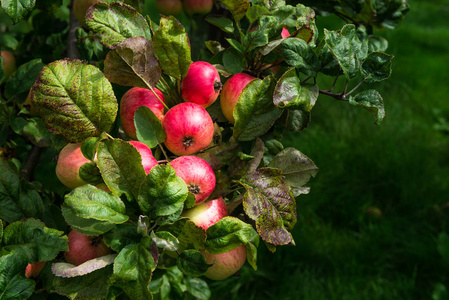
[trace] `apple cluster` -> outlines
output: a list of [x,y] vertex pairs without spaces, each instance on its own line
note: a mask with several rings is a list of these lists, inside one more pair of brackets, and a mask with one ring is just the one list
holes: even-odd
[[[216,180],[214,170],[206,161],[195,154],[209,147],[213,141],[214,131],[214,123],[206,108],[215,102],[222,90],[221,100],[224,114],[232,122],[232,111],[242,90],[254,77],[243,73],[235,75],[222,86],[219,73],[215,67],[209,63],[202,61],[192,62],[185,77],[180,83],[182,102],[173,106],[165,112],[166,106],[164,95],[158,88],[151,90],[138,87],[132,87],[121,97],[119,114],[122,129],[129,138],[128,142],[140,153],[142,165],[147,175],[159,163],[153,155],[152,149],[142,142],[137,140],[136,127],[134,117],[139,107],[144,106],[148,107],[160,121],[166,135],[164,143],[165,147],[175,158],[168,162],[177,174],[186,184],[190,193],[195,196],[195,206],[188,210],[184,211],[182,216],[188,218],[197,226],[206,230],[228,214],[225,201],[221,198],[206,201],[215,189]],[[63,184],[71,189],[87,184],[80,176],[80,168],[91,161],[83,155],[81,148],[82,143],[68,144],[60,151],[56,167],[56,175]],[[111,253],[111,249],[104,243],[101,236],[87,236],[73,229],[68,235],[69,243],[69,251],[64,255],[67,262],[78,265],[95,258]],[[215,280],[225,279],[239,270],[246,260],[246,246],[241,245],[228,252],[220,254],[212,254],[202,251],[208,264],[213,264],[204,275]],[[96,187],[109,192],[105,184],[100,184]]]

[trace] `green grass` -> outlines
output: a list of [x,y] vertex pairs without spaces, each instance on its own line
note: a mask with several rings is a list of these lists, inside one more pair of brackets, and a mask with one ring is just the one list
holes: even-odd
[[[374,299],[447,299],[437,292],[449,287],[449,264],[442,259],[437,249],[437,235],[448,230],[448,211],[440,207],[449,200],[449,135],[434,129],[440,115],[449,120],[449,3],[445,1],[410,1],[411,11],[397,30],[381,32],[390,42],[388,53],[395,55],[391,79],[373,87],[380,91],[384,99],[387,118],[378,126],[373,124],[375,118],[364,110],[324,96],[320,97],[312,113],[312,122],[303,133],[285,136],[285,145],[294,146],[310,157],[321,170],[310,183],[312,193],[298,197],[298,222],[293,232],[297,247],[279,247],[276,253],[270,254],[262,244],[259,248],[259,270],[255,272],[246,266],[242,269],[241,277],[211,284],[214,299]],[[374,207],[381,211],[381,217],[368,213]]]

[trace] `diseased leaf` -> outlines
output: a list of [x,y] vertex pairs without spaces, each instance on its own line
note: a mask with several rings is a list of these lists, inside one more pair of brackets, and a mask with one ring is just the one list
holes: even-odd
[[311,176],[315,177],[318,171],[318,169],[314,162],[295,148],[289,147],[278,153],[273,159],[268,166],[269,167],[278,169],[282,170],[282,175],[286,183],[293,187],[301,187],[307,183],[310,179]]
[[49,261],[53,259],[62,251],[68,251],[68,238],[60,231],[46,227],[43,222],[35,219],[27,219],[29,220],[15,222],[8,225],[4,230],[3,245],[0,251],[12,252],[26,257],[28,263],[35,263],[41,261]]
[[90,273],[103,268],[109,265],[113,264],[114,260],[117,255],[115,254],[111,254],[104,256],[100,257],[89,260],[77,266],[64,262],[52,263],[52,272],[55,276],[67,278],[79,276],[83,276]]
[[318,86],[306,84],[302,85],[296,73],[295,69],[291,69],[284,74],[277,82],[273,96],[273,103],[277,106],[281,108],[296,109],[300,109],[307,112],[310,112],[315,104],[317,99],[319,95],[319,90]]
[[2,0],[1,3],[2,8],[3,8],[8,15],[13,21],[14,23],[18,23],[21,20],[28,16],[33,10],[36,3],[36,0]]
[[113,2],[109,4],[103,2],[99,2],[87,9],[85,22],[87,28],[98,37],[104,46],[111,48],[127,39],[128,38],[141,36],[147,39],[151,39],[151,31],[144,17],[133,8],[126,4],[118,2]]
[[392,70],[392,62],[393,56],[380,52],[374,52],[369,54],[365,61],[363,63],[361,68],[361,72],[363,77],[367,83],[372,83],[382,81],[390,77]]
[[203,275],[211,265],[208,264],[203,254],[197,250],[193,249],[188,249],[190,250],[185,250],[181,252],[177,259],[177,265],[179,269],[183,273],[188,276],[197,277]]
[[222,1],[232,14],[235,20],[238,21],[242,19],[245,15],[246,11],[250,8],[250,3],[246,0],[219,0]]
[[237,141],[250,141],[267,132],[282,113],[282,110],[278,109],[273,103],[273,94],[275,87],[276,81],[273,76],[268,76],[263,80],[259,79],[255,79],[248,84],[243,90],[235,107],[234,112],[235,123],[233,135]]
[[171,16],[168,17],[162,16],[160,22],[160,28],[154,33],[153,40],[153,45],[156,56],[164,73],[173,77],[179,80],[181,80],[187,75],[191,61],[191,52],[189,40],[184,27],[175,17]]
[[358,94],[354,97],[350,97],[349,102],[351,104],[360,106],[366,109],[376,117],[376,121],[375,124],[379,124],[385,116],[385,110],[382,97],[377,90],[367,90]]
[[170,251],[177,251],[179,247],[179,242],[177,238],[172,234],[169,232],[164,231],[160,231],[155,233],[151,231],[151,236],[152,240],[156,245],[159,249],[160,248]]
[[154,52],[152,41],[141,36],[138,37],[131,37],[116,45],[107,55],[104,62],[105,66],[104,73],[107,79],[114,83],[124,86],[129,86],[147,88],[154,88],[159,81],[162,71]]
[[115,139],[113,140],[107,140],[99,142],[98,151],[98,160],[97,164],[104,180],[110,191],[114,194],[119,196],[124,193],[129,200],[137,198],[140,186],[145,179],[145,172],[141,160],[140,154],[134,146],[127,142],[119,139]]
[[243,207],[246,214],[256,222],[256,227],[257,231],[264,241],[277,245],[295,244],[289,231],[293,229],[297,219],[296,212],[296,203],[291,188],[283,181],[281,169],[262,168],[247,174],[238,181],[247,189],[243,199]]
[[178,211],[184,207],[184,202],[187,198],[188,192],[187,186],[183,180],[178,176],[176,174],[175,170],[169,165],[158,165],[153,167],[150,173],[148,174],[142,187],[138,198],[138,202],[141,209],[145,214],[150,214],[154,218],[161,216],[168,216]]
[[77,60],[66,59],[53,62],[45,66],[40,73],[36,82],[32,89],[32,103],[50,131],[71,143],[81,142],[90,137],[98,136],[102,133],[109,130],[114,122],[117,114],[118,104],[110,83],[99,69],[87,63]]
[[18,171],[13,163],[5,160],[4,158],[0,158],[0,218],[10,223],[21,220],[25,218],[42,218],[44,211],[44,204],[40,196],[37,191],[30,187],[26,181],[20,180]]
[[[71,224],[71,219],[66,219],[69,225],[70,225],[80,232],[87,235],[97,235],[102,234],[113,228],[117,224],[125,223],[129,218],[126,214],[126,207],[119,197],[108,193],[97,188],[91,185],[85,185],[75,189],[70,193],[66,195],[62,208],[62,212],[64,216],[68,215],[76,217],[78,221],[74,224]],[[91,221],[84,223],[78,219]],[[104,230],[99,230],[100,226]],[[96,227],[95,231],[92,227]]]

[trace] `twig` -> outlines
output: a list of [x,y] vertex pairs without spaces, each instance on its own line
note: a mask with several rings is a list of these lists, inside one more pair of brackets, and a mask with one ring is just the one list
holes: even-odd
[[27,181],[31,181],[33,177],[35,167],[37,166],[42,150],[43,149],[35,145],[33,145],[33,146],[27,157],[27,158],[20,171],[20,178],[27,180]]
[[77,19],[76,18],[74,12],[72,8],[73,4],[73,0],[72,0],[69,6],[70,10],[69,27],[67,46],[67,53],[68,57],[74,59],[78,59],[80,58],[80,54],[78,49],[77,46],[76,29],[81,26]]

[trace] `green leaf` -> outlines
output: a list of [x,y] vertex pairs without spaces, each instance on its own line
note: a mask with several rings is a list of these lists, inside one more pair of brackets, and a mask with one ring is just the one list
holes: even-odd
[[2,241],[3,235],[3,222],[0,218],[0,243]]
[[238,21],[242,19],[245,15],[246,11],[250,8],[250,3],[246,0],[219,0],[222,1],[232,14],[235,20]]
[[119,2],[113,2],[110,4],[100,2],[97,3],[86,12],[86,25],[89,30],[96,35],[105,46],[111,48],[127,39],[128,38],[141,36],[147,39],[151,39],[151,32],[147,22],[143,16],[130,6]]
[[372,83],[382,81],[390,77],[392,70],[392,62],[393,56],[380,52],[374,52],[369,54],[365,61],[363,63],[361,68],[361,72],[363,77],[367,83]]
[[161,248],[165,250],[172,251],[177,251],[179,247],[179,242],[177,238],[172,234],[169,232],[164,231],[160,231],[155,233],[151,231],[151,236],[152,240],[158,248]]
[[265,15],[269,15],[270,13],[270,11],[266,8],[262,6],[258,5],[252,5],[246,12],[245,14],[251,24],[258,20],[260,16]]
[[244,53],[244,49],[241,43],[236,40],[230,38],[226,38],[226,42],[227,40],[229,44],[236,50],[241,54]]
[[334,56],[346,77],[348,79],[353,78],[357,73],[360,67],[361,62],[367,57],[368,45],[367,41],[361,42],[356,33],[356,27],[352,24],[347,24],[339,31],[332,31],[324,30],[324,39],[327,46]]
[[97,166],[98,165],[94,162],[89,162],[82,165],[79,170],[79,175],[82,180],[87,183],[89,183],[93,185],[97,185],[103,182],[100,171]]
[[438,235],[437,245],[437,249],[440,254],[446,262],[449,262],[449,236],[444,232],[443,232]]
[[224,51],[223,56],[223,64],[226,70],[232,74],[236,74],[242,72],[246,67],[246,61],[244,56],[234,48],[229,48]]
[[164,142],[166,138],[166,135],[160,119],[155,115],[151,109],[146,106],[142,105],[136,111],[134,118],[134,122],[136,130],[136,133],[138,140],[144,143],[151,148],[155,147],[159,144]]
[[184,26],[172,16],[167,17],[163,16],[160,21],[160,28],[154,33],[153,40],[153,45],[156,56],[164,73],[173,77],[178,80],[182,80],[188,72],[191,61],[191,51],[188,37],[185,30]]
[[25,257],[29,263],[35,263],[39,261],[49,261],[53,259],[62,251],[68,251],[68,240],[67,236],[63,236],[64,233],[60,231],[46,227],[43,222],[35,219],[27,219],[29,220],[14,222],[7,226],[4,231],[2,251],[8,251],[19,254]]
[[315,104],[317,99],[319,95],[319,90],[318,86],[306,84],[302,86],[300,80],[296,74],[295,69],[291,69],[285,73],[284,73],[277,83],[275,89],[273,96],[273,103],[280,108],[296,109],[300,109],[307,112],[310,112]]
[[186,288],[189,293],[197,299],[202,300],[209,300],[211,296],[211,292],[207,283],[203,280],[199,278],[186,277],[185,280]]
[[246,214],[256,222],[256,227],[257,231],[264,241],[277,245],[295,244],[289,231],[293,228],[297,220],[296,211],[296,204],[291,187],[284,182],[282,176],[282,171],[278,169],[266,168],[262,168],[248,173],[238,181],[245,187],[246,191],[243,200],[243,207]]
[[5,78],[4,65],[4,59],[1,55],[0,58],[0,84],[2,83]]
[[113,278],[116,285],[120,286],[131,299],[152,299],[151,293],[148,286],[151,279],[152,271],[156,266],[152,253],[147,249],[143,242],[140,243],[128,245],[121,250],[114,262],[114,274]]
[[273,94],[276,84],[276,80],[271,76],[267,76],[264,80],[256,79],[250,82],[243,90],[235,107],[234,112],[235,123],[233,135],[237,141],[250,141],[267,132],[282,113],[282,110],[278,109],[273,103]]
[[208,228],[206,232],[207,238],[205,245],[205,250],[212,254],[219,254],[230,251],[235,248],[241,245],[245,245],[252,243],[258,246],[259,242],[259,237],[257,233],[253,228],[251,224],[246,223],[235,217],[228,216],[221,219],[216,223]]
[[106,133],[104,133],[98,137],[92,137],[87,139],[82,143],[81,148],[81,149],[83,156],[92,161],[96,160],[96,155],[98,144],[101,140],[107,139],[107,137]]
[[382,97],[377,90],[367,90],[358,94],[354,97],[350,97],[349,102],[351,104],[363,107],[375,116],[376,120],[375,124],[379,124],[385,116],[385,110]]
[[25,101],[31,88],[35,82],[39,73],[42,69],[44,65],[41,59],[34,59],[22,65],[16,70],[14,74],[10,76],[7,83],[5,87],[5,96],[9,99],[15,97],[17,103],[21,104]]
[[171,232],[179,241],[180,247],[189,248],[194,247],[195,249],[199,249],[204,248],[204,244],[206,240],[206,232],[201,228],[196,226],[191,220],[184,218],[177,220],[174,224],[167,226],[163,226],[160,230]]
[[26,17],[33,11],[36,1],[37,0],[2,0],[1,3],[2,8],[3,8],[8,15],[13,21],[14,23],[18,23],[18,22]]
[[138,233],[135,225],[127,223],[123,223],[125,224],[120,224],[116,225],[113,229],[107,232],[103,235],[103,239],[106,244],[114,251],[119,252],[125,247],[131,244],[135,244],[139,243],[139,242],[142,237],[142,235]]
[[245,53],[249,53],[252,50],[258,47],[261,47],[267,45],[269,41],[268,34],[265,30],[259,29],[256,30],[251,32],[250,32],[243,37],[242,41],[242,45],[245,50],[244,54]]
[[108,265],[108,266],[82,276],[66,278],[62,277],[54,277],[52,282],[54,291],[59,294],[67,297],[72,300],[77,299],[104,299],[104,294],[106,296],[109,285],[109,280],[112,274],[113,265]]
[[10,123],[11,128],[17,135],[22,135],[26,137],[35,145],[42,147],[48,147],[51,143],[51,133],[47,129],[45,124],[42,119],[37,117],[30,118],[24,119],[26,118],[16,117],[11,114]]
[[179,269],[183,273],[188,276],[197,277],[203,275],[211,265],[208,264],[203,254],[197,250],[193,249],[189,249],[181,252],[177,259],[177,265]]
[[[114,196],[91,185],[85,185],[75,189],[70,193],[66,195],[62,208],[62,212],[64,216],[68,215],[77,217],[78,222],[74,224],[71,224],[70,219],[66,219],[69,225],[70,225],[82,233],[88,235],[97,235],[102,234],[113,228],[117,224],[125,223],[129,218],[126,214],[126,208],[124,204],[118,196]],[[83,226],[84,224],[79,219],[91,221],[90,222],[89,226]],[[104,230],[99,230],[101,228]]]
[[109,81],[124,86],[129,86],[147,88],[154,88],[159,81],[162,71],[154,52],[152,41],[141,36],[138,37],[131,37],[116,45],[107,55],[104,62],[104,74]]
[[317,167],[312,160],[295,148],[289,147],[278,153],[273,159],[268,166],[269,167],[278,169],[282,170],[282,175],[286,183],[293,187],[301,187],[307,183],[310,179],[310,177],[315,177],[318,171]]
[[312,49],[304,40],[297,38],[287,38],[282,43],[284,58],[286,63],[296,68],[300,72],[306,75],[312,76],[316,76],[320,66],[318,59],[315,53]]
[[379,36],[372,35],[368,36],[368,49],[369,53],[378,51],[379,52],[384,52],[387,50],[388,46],[388,40],[383,37]]
[[145,179],[146,174],[142,165],[140,153],[138,152],[136,148],[129,143],[118,139],[108,140],[99,142],[98,151],[98,160],[97,164],[104,180],[110,191],[114,194],[119,196],[124,193],[127,197],[130,200],[137,197],[140,186]]
[[211,15],[207,15],[205,19],[209,23],[218,27],[223,31],[227,33],[233,34],[234,32],[234,26],[233,21],[225,17],[216,17]]
[[13,163],[9,162],[2,158],[0,158],[0,218],[10,223],[26,218],[38,218],[42,217],[44,210],[44,205],[40,196],[36,190],[32,189],[26,181],[21,181],[19,177],[18,171]]
[[138,202],[141,209],[145,214],[150,214],[154,218],[161,216],[168,216],[178,211],[183,208],[188,192],[187,186],[183,180],[178,176],[176,174],[175,170],[169,165],[156,165],[147,176],[141,190],[141,192],[138,198]]
[[67,141],[72,143],[81,142],[90,137],[98,136],[103,132],[109,130],[114,122],[117,114],[118,104],[110,83],[99,69],[87,63],[76,60],[65,59],[50,63],[43,68],[32,90],[32,100],[35,107],[51,132],[62,137]]
[[1,290],[0,297],[1,300],[15,299],[28,299],[34,291],[36,284],[34,280],[25,278],[24,271],[27,265],[27,262],[25,258],[16,254],[10,253],[6,255],[0,256],[0,292]]

